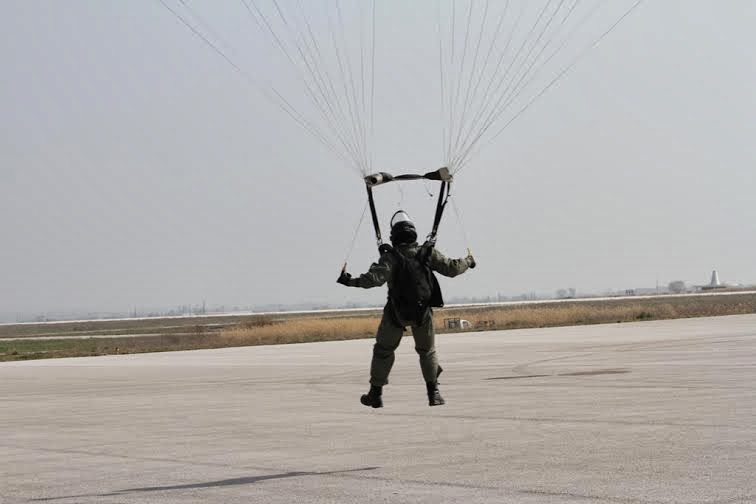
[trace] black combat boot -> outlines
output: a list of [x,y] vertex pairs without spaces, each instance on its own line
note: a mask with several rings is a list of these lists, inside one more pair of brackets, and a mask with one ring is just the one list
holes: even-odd
[[382,394],[382,387],[378,386],[371,385],[369,392],[367,394],[363,394],[360,399],[361,404],[374,408],[379,408],[383,407]]
[[426,384],[428,397],[429,401],[429,406],[445,405],[445,401],[440,394],[437,382],[427,382]]

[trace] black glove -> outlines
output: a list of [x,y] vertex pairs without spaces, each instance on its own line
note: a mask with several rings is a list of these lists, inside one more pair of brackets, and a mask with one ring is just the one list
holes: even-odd
[[476,262],[473,256],[469,253],[467,257],[468,264],[470,269],[474,269],[476,266]]
[[346,271],[342,271],[340,275],[337,280],[337,283],[347,286],[350,286],[351,274],[347,273]]

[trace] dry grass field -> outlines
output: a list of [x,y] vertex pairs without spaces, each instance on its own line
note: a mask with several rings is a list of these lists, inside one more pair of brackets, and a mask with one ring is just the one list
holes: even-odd
[[[380,319],[380,310],[366,312],[268,316],[220,317],[74,323],[55,324],[12,325],[0,327],[0,360],[16,360],[181,350],[367,338],[373,337]],[[699,295],[637,299],[578,301],[516,305],[469,307],[452,307],[435,310],[434,323],[439,333],[607,323],[756,313],[756,293],[744,293],[723,296]],[[469,321],[469,327],[446,327],[448,319]]]
[[[683,296],[675,298],[646,299],[635,301],[620,300],[565,302],[507,306],[446,308],[435,311],[434,322],[437,332],[451,332],[525,328],[625,322],[658,319],[669,319],[751,313],[756,313],[756,294],[725,296]],[[277,322],[270,321],[263,323],[251,321],[221,330],[221,337],[246,344],[270,344],[372,337],[380,319],[379,315],[345,317],[332,319],[293,319]],[[470,327],[449,329],[444,322],[448,319],[463,319],[470,322]]]

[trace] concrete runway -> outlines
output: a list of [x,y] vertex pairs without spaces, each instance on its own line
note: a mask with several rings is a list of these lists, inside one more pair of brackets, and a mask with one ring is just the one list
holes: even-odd
[[424,503],[737,503],[756,502],[756,315],[562,328],[440,335],[437,344],[444,371],[440,386],[448,405],[429,409],[411,338],[404,338],[380,411],[362,407],[357,398],[366,390],[371,341],[367,340],[0,364],[0,503],[364,503],[391,502]]

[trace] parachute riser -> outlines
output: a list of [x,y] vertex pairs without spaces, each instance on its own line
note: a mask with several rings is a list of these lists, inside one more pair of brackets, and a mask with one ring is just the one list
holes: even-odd
[[376,237],[377,245],[380,248],[383,243],[381,234],[380,227],[375,206],[373,194],[372,189],[373,185],[367,183],[367,176],[366,178],[366,188],[368,196],[368,201],[371,213],[372,219]]
[[451,182],[453,177],[447,167],[442,167],[437,170],[423,174],[405,174],[394,176],[385,172],[380,172],[368,175],[363,178],[368,187],[372,187],[393,181],[418,180],[430,180]]
[[450,195],[450,190],[452,179],[452,175],[447,167],[443,167],[435,171],[422,174],[406,174],[394,176],[385,172],[379,172],[364,177],[370,210],[376,237],[376,241],[379,248],[383,245],[382,237],[374,200],[372,187],[393,181],[416,180],[435,180],[441,182],[441,187],[437,204],[431,233],[428,236],[427,240],[432,246],[436,243],[438,229],[446,204]]
[[451,180],[443,180],[441,183],[441,187],[439,193],[433,225],[431,232],[427,237],[427,241],[433,246],[435,246],[438,229],[443,213],[451,193]]

